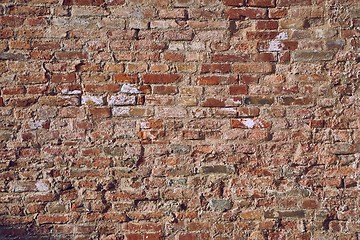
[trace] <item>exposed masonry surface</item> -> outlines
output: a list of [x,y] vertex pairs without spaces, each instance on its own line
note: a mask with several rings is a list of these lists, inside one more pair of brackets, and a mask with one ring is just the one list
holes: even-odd
[[276,240],[289,239],[360,240],[360,92],[359,88],[360,54],[360,2],[356,0],[0,0],[0,239],[123,239],[127,240],[168,239],[180,240],[203,239],[271,239]]

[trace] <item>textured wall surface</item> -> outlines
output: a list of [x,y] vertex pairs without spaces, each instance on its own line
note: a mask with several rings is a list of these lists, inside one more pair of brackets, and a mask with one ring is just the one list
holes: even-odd
[[0,0],[0,239],[125,239],[129,240],[166,239],[184,240],[199,239],[321,239],[360,240],[360,92],[359,88],[360,54],[360,2],[356,0],[18,0]]

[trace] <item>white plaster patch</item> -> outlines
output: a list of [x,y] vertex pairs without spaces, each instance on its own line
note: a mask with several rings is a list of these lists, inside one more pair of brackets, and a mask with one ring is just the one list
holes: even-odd
[[136,94],[140,93],[136,86],[137,85],[131,84],[126,84],[122,85],[122,86],[120,91],[124,93],[135,94]]
[[129,116],[130,112],[130,108],[128,107],[116,107],[112,108],[112,115],[115,116]]
[[140,121],[140,128],[142,129],[146,129],[150,128],[149,124],[150,123],[146,121],[142,121],[141,123]]
[[275,39],[280,40],[287,40],[288,39],[288,35],[287,32],[282,32],[278,34],[275,38]]
[[185,50],[185,45],[182,43],[174,42],[170,42],[169,46],[169,50],[173,50],[176,51],[181,50]]
[[38,191],[45,192],[49,190],[49,188],[48,184],[47,184],[42,181],[37,181],[36,184],[35,184]]
[[269,42],[269,46],[267,50],[273,52],[281,51],[283,49],[284,45],[283,43],[277,40],[272,40]]
[[148,139],[155,140],[156,138],[157,137],[150,132],[148,132],[147,131],[146,136]]
[[237,112],[237,110],[233,108],[223,108],[220,110],[229,114],[236,114]]
[[28,124],[29,128],[35,130],[33,129],[38,129],[43,127],[43,126],[46,122],[46,120],[30,120]]
[[241,122],[248,128],[252,129],[256,124],[256,122],[252,119],[247,119]]
[[239,105],[243,104],[242,103],[241,99],[237,99],[231,98],[230,99],[226,99],[225,104],[227,105],[231,105],[231,106],[235,105],[235,106]]
[[113,96],[111,96],[109,100],[109,105],[114,106],[134,105],[135,105],[136,101],[135,96],[116,95],[115,95]]
[[101,96],[93,96],[86,95],[82,96],[82,101],[81,99],[82,105],[103,105],[103,97]]
[[204,43],[200,42],[194,42],[188,47],[192,50],[205,50],[206,47]]
[[279,40],[286,40],[288,39],[288,35],[287,32],[280,32],[275,38],[275,39],[270,41],[269,44],[267,51],[274,52],[282,51],[284,46],[284,44]]
[[81,94],[81,90],[76,90],[62,89],[61,92],[63,94],[74,95]]

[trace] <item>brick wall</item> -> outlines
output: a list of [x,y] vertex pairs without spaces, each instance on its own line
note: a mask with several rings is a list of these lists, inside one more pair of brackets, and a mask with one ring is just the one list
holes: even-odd
[[186,240],[193,239],[323,239],[356,240],[360,238],[360,200],[359,187],[360,127],[359,52],[360,4],[357,0],[68,0],[0,0],[0,239],[125,239],[129,240],[164,239]]

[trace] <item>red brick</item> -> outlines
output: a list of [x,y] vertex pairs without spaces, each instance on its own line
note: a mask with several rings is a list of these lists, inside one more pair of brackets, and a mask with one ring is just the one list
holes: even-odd
[[165,86],[159,85],[161,86],[154,86],[153,89],[153,93],[156,94],[160,94],[165,95],[170,94],[170,95],[178,93],[178,90],[176,86]]
[[200,104],[202,105],[200,106],[207,107],[225,107],[225,101],[223,100],[221,100],[213,98],[208,98]]
[[148,233],[144,234],[144,239],[149,240],[159,240],[163,239],[163,234],[159,233]]
[[107,2],[108,5],[112,6],[116,6],[125,4],[125,0],[114,0],[110,2]]
[[318,201],[314,199],[304,199],[302,203],[302,208],[307,209],[315,209],[319,207]]
[[39,215],[37,218],[37,222],[40,224],[46,224],[61,223],[65,223],[69,221],[71,219],[67,216],[59,215]]
[[228,76],[200,76],[202,77],[198,77],[198,84],[203,85],[212,85],[225,84],[229,84],[236,83],[237,82],[237,78],[234,76],[226,77]]
[[231,68],[230,69],[230,64],[204,64],[202,65],[201,66],[201,73],[229,73]]
[[245,85],[233,85],[229,87],[230,96],[231,95],[243,95],[248,93],[248,87]]
[[[99,6],[103,4],[104,4],[104,0],[64,0],[63,5],[72,5],[89,6]],[[124,0],[121,0],[122,4],[124,3]],[[118,0],[117,2],[119,2]]]
[[125,237],[126,235],[126,240],[143,240],[143,236],[141,234],[137,234],[133,233],[134,234],[126,234]]
[[237,7],[245,5],[244,4],[244,0],[223,0],[224,4],[227,6],[233,6]]
[[24,94],[25,92],[25,88],[22,86],[16,86],[12,87],[6,87],[2,89],[2,94],[5,95],[17,95]]
[[311,5],[311,0],[278,0],[277,2],[277,6],[282,7],[294,6],[298,6]]
[[155,233],[157,232],[161,232],[163,227],[162,226],[161,224],[155,223],[144,222],[142,223],[128,223],[125,227],[126,230],[133,232],[151,232]]
[[69,73],[67,74],[53,74],[51,77],[51,81],[54,83],[71,83],[76,81],[76,77],[75,73]]
[[259,30],[277,30],[279,25],[278,22],[279,21],[269,20],[266,20],[262,21],[257,21],[256,24],[256,29]]
[[183,234],[180,234],[179,236],[179,240],[193,240],[198,239],[197,234],[193,233],[187,233]]
[[242,20],[246,18],[255,19],[262,19],[266,18],[267,14],[265,9],[257,8],[233,8],[225,10],[225,15],[231,20]]
[[212,56],[212,61],[217,62],[246,62],[250,60],[250,56],[247,54],[236,54],[238,55],[230,54],[216,54]]
[[13,30],[6,28],[2,29],[0,29],[0,39],[4,39],[9,38],[13,36]]
[[275,0],[248,0],[247,4],[248,6],[259,7],[275,7]]
[[24,19],[23,17],[13,16],[0,16],[0,24],[3,26],[14,27],[18,27],[22,25],[24,21]]
[[167,52],[163,53],[163,56],[164,60],[174,62],[183,62],[185,59],[185,55],[183,53],[177,52]]
[[277,54],[275,53],[269,53],[261,52],[263,53],[258,53],[253,55],[253,58],[255,62],[276,62],[277,60]]
[[34,15],[38,16],[42,15],[46,15],[50,13],[50,9],[46,7],[25,6],[24,6],[11,6],[8,11],[10,15],[20,15],[29,16]]
[[275,37],[279,35],[279,32],[273,31],[265,31],[259,32],[261,31],[256,32],[250,31],[246,33],[246,35],[248,40],[270,40],[275,39]]
[[108,107],[95,107],[93,108],[89,108],[89,112],[92,117],[97,118],[107,118],[111,117],[111,109]]
[[44,50],[56,50],[60,48],[60,42],[55,41],[43,40],[33,40],[31,43],[31,45],[33,49]]
[[277,19],[286,17],[287,15],[287,9],[285,8],[271,8],[273,9],[269,9],[269,18]]
[[45,74],[34,74],[30,75],[22,75],[17,76],[17,79],[19,83],[26,84],[30,84],[43,83],[47,82],[47,80],[45,76]]
[[37,99],[35,98],[30,97],[26,97],[24,98],[14,98],[10,99],[10,100],[8,104],[9,106],[20,107],[27,107],[33,105],[37,102]]
[[311,120],[310,123],[310,127],[313,128],[323,128],[325,124],[324,120]]

